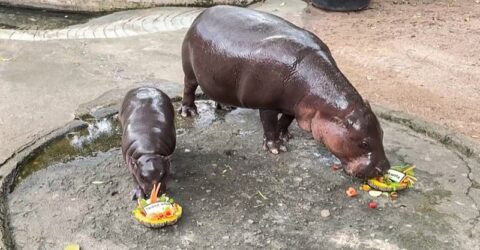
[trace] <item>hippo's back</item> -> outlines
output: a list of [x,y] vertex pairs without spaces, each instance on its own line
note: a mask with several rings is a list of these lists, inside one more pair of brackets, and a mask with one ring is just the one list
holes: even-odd
[[[204,46],[214,46],[218,51],[218,53],[229,54],[239,57],[253,57],[257,49],[263,48],[267,45],[275,46],[276,43],[281,42],[283,53],[295,53],[301,49],[310,48],[313,50],[319,50],[326,46],[316,37],[309,32],[296,26],[289,22],[279,17],[266,13],[244,8],[229,6],[215,6],[206,10],[196,18],[186,36],[194,36],[196,41],[201,40],[205,42]],[[230,49],[235,47],[235,51]],[[285,47],[286,43],[289,46]]]
[[[316,50],[321,49],[321,41],[306,30],[302,29],[283,19],[274,15],[262,12],[244,8],[229,6],[215,6],[204,11],[193,23],[189,32],[206,42],[210,43],[226,53],[235,53],[246,56],[249,56],[255,49],[264,44],[271,44],[271,42],[277,40],[286,43],[291,43],[291,46],[304,48],[308,47]],[[230,51],[229,48],[236,48],[236,51]]]
[[169,97],[161,91],[152,87],[141,87],[129,91],[125,97],[122,104],[119,116],[123,131],[122,138],[122,147],[125,151],[133,145],[136,154],[154,154],[169,155],[173,153],[176,143],[176,133],[174,123],[174,113],[173,106]]
[[230,105],[251,108],[290,110],[292,105],[305,94],[303,90],[297,90],[292,95],[291,86],[300,86],[296,83],[290,84],[296,74],[298,64],[305,58],[317,53],[321,53],[323,58],[329,62],[333,62],[329,51],[325,44],[314,35],[279,17],[266,13],[243,8],[227,6],[216,6],[206,10],[194,21],[185,38],[182,50],[182,62],[186,78],[197,82],[205,94],[216,101]]

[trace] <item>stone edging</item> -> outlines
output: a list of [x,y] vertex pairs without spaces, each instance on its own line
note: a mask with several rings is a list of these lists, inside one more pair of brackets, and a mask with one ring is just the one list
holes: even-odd
[[0,193],[0,220],[1,224],[0,231],[0,249],[14,249],[14,245],[11,233],[9,230],[9,218],[7,213],[8,209],[7,204],[7,195],[10,191],[10,190],[20,166],[39,150],[40,150],[50,143],[72,131],[78,130],[87,126],[87,123],[77,120],[73,120],[61,128],[52,131],[27,144],[16,151],[4,162],[0,166],[0,186],[1,184]]
[[423,134],[446,146],[447,148],[458,151],[465,156],[469,158],[473,158],[478,161],[480,161],[480,144],[465,136],[454,132],[446,128],[436,124],[428,122],[419,118],[407,114],[402,112],[390,110],[386,108],[376,105],[372,105],[374,112],[381,118],[407,127],[418,133]]
[[[6,199],[20,166],[33,154],[40,150],[50,143],[68,133],[85,127],[87,124],[80,120],[73,120],[61,128],[53,131],[22,147],[4,162],[0,166],[0,183],[2,188],[0,190],[0,222],[1,220],[0,235],[1,239],[0,244],[0,249],[12,249],[14,245],[11,233],[9,227],[8,211]],[[477,143],[464,136],[455,134],[449,130],[435,124],[430,123],[401,112],[391,110],[376,105],[372,105],[375,113],[381,118],[407,127],[418,133],[423,134],[441,143],[450,149],[458,151],[467,157],[480,161],[480,144]],[[111,101],[100,108],[96,108],[93,113],[89,112],[84,107],[77,110],[76,117],[83,117],[87,116],[94,117],[98,119],[112,115],[116,113],[115,105]],[[181,96],[174,96],[171,101],[181,101]],[[205,97],[201,92],[198,96],[201,99]]]
[[30,8],[45,9],[57,11],[80,12],[92,13],[101,12],[109,12],[123,10],[170,6],[185,7],[209,7],[209,6],[225,4],[225,5],[246,6],[263,0],[74,0],[76,1],[68,0],[0,0],[0,4],[2,5],[26,8]]

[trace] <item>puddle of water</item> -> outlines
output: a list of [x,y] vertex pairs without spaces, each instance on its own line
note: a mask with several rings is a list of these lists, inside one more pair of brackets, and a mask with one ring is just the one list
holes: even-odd
[[[33,153],[32,157],[25,162],[20,168],[15,180],[14,186],[19,183],[33,173],[56,163],[63,162],[68,162],[78,157],[85,156],[92,156],[99,152],[105,152],[111,149],[121,147],[121,128],[116,116],[110,118],[97,121],[88,117],[84,120],[89,123],[88,127],[75,132],[72,132],[42,148],[39,152]],[[177,117],[175,122],[177,130],[177,136],[181,136],[187,133],[189,128],[205,128],[211,125],[215,121],[224,119],[226,111],[215,111],[215,102],[206,100],[201,100],[196,102],[198,108],[199,116],[193,119],[185,119]],[[232,119],[236,119],[242,115],[235,115],[235,113],[227,115]],[[179,107],[179,103],[174,103],[175,109]]]
[[[205,128],[211,125],[215,121],[223,119],[224,115],[221,111],[215,111],[215,102],[208,100],[200,100],[195,102],[199,115],[192,119],[178,119],[178,116],[175,124],[177,131],[181,130],[183,134],[185,131],[181,128],[194,128],[192,127],[201,128]],[[180,106],[180,103],[175,103],[173,108],[177,111]]]
[[91,18],[99,16],[99,14],[81,13],[56,12],[47,10],[22,8],[2,6],[0,4],[0,29],[6,29],[35,30],[39,29],[41,30],[63,28],[77,24],[85,23]]
[[45,168],[55,163],[62,162],[68,162],[79,156],[91,156],[96,154],[96,152],[105,152],[113,148],[119,147],[121,143],[121,131],[120,126],[116,119],[110,118],[92,123],[86,128],[79,131],[70,133],[59,139],[51,143],[36,153],[22,165],[15,181],[15,185],[16,185],[33,173],[37,171]]
[[[89,123],[88,127],[75,132],[72,132],[53,142],[34,154],[20,168],[14,186],[19,183],[33,173],[59,162],[68,162],[73,160],[78,157],[89,156],[93,156],[98,152],[106,152],[114,148],[119,148],[121,144],[121,129],[116,115],[110,118],[98,121],[91,117],[84,117],[83,120]],[[207,128],[217,121],[226,121],[227,123],[246,124],[253,124],[255,128],[248,126],[238,130],[235,135],[240,137],[247,136],[261,129],[261,125],[258,115],[252,115],[252,110],[239,108],[232,111],[215,110],[215,102],[208,100],[198,100],[196,103],[199,115],[192,119],[184,119],[178,116],[176,117],[175,124],[178,137],[185,135],[193,128],[202,130]],[[307,142],[312,148],[305,153],[313,155],[319,163],[327,165],[338,164],[338,160],[329,154],[325,155],[319,152],[318,144],[314,140]],[[180,103],[174,103],[175,111],[180,107]]]

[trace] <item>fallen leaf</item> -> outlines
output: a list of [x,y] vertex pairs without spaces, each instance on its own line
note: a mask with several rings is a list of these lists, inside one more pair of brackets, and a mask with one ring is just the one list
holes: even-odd
[[80,250],[80,246],[77,244],[70,244],[66,246],[65,246],[64,250]]

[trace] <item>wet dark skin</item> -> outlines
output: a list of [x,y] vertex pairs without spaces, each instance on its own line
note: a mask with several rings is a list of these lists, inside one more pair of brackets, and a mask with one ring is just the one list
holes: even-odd
[[161,183],[160,194],[166,191],[166,178],[168,174],[170,165],[170,157],[175,150],[176,142],[176,132],[174,124],[174,110],[170,98],[164,93],[156,88],[148,87],[141,87],[129,91],[124,98],[119,115],[119,119],[122,127],[122,155],[127,167],[134,178],[137,187],[134,191],[133,199],[142,198],[147,198],[155,184]]
[[264,149],[274,154],[287,150],[286,143],[291,137],[288,128],[294,119],[302,129],[311,133],[317,141],[323,142],[328,149],[339,158],[348,174],[360,178],[367,178],[380,175],[390,168],[383,146],[383,132],[377,119],[368,103],[360,95],[338,68],[328,48],[320,39],[310,32],[300,28],[285,20],[270,14],[242,8],[226,6],[217,6],[208,9],[198,16],[185,36],[182,49],[182,63],[185,76],[182,106],[179,112],[183,117],[194,116],[197,112],[194,101],[196,88],[200,85],[202,91],[212,99],[225,105],[258,109],[264,132]]

